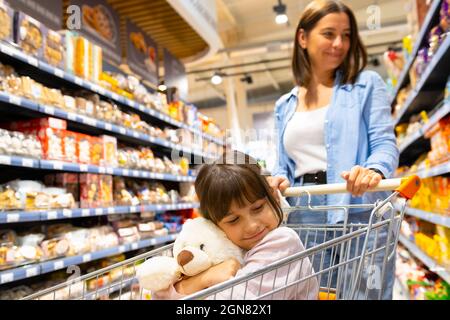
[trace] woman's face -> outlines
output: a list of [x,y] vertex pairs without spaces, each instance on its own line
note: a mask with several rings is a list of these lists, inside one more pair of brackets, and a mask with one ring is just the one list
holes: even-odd
[[310,61],[314,69],[320,69],[324,71],[334,70],[339,67],[346,57],[350,47],[350,26],[349,19],[346,13],[331,13],[320,19],[312,30],[307,34],[302,30],[300,31],[298,39],[299,44],[302,48],[307,50]]
[[278,219],[275,213],[267,199],[263,198],[251,203],[247,202],[244,207],[238,207],[234,200],[231,205],[230,210],[226,216],[218,223],[219,228],[223,230],[229,239],[236,245],[245,250],[250,250],[270,232],[278,226]]

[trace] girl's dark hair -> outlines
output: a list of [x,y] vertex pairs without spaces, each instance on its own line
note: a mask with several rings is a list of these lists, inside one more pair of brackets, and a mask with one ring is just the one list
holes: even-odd
[[350,47],[346,58],[339,68],[342,72],[341,84],[350,82],[354,83],[358,74],[364,69],[367,64],[367,53],[358,32],[358,29],[355,17],[350,8],[340,1],[336,0],[316,0],[309,3],[301,15],[296,31],[292,63],[292,68],[296,84],[300,86],[308,87],[311,80],[311,65],[309,60],[307,51],[298,44],[298,39],[301,28],[307,34],[314,28],[319,20],[325,16],[332,13],[346,13],[349,19],[350,25]]
[[283,215],[280,205],[273,195],[273,192],[266,179],[261,173],[261,168],[253,158],[247,155],[237,151],[227,151],[218,159],[214,163],[202,165],[195,182],[195,190],[200,202],[200,211],[203,217],[212,221],[216,224],[222,220],[228,213],[234,200],[239,207],[246,206],[246,201],[252,203],[260,199],[266,198],[274,210],[279,221],[279,225],[282,223]]

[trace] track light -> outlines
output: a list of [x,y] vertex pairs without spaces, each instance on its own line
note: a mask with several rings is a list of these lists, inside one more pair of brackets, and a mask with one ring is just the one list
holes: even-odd
[[164,84],[164,81],[161,81],[158,87],[158,90],[162,91],[166,91],[167,90],[167,86]]
[[219,72],[215,72],[213,76],[211,78],[211,83],[215,85],[217,85],[221,84],[223,80],[222,77],[223,74]]
[[275,22],[278,24],[284,24],[288,22],[288,18],[286,14],[286,5],[285,5],[280,1],[282,0],[278,0],[278,4],[273,7],[273,10],[276,14]]

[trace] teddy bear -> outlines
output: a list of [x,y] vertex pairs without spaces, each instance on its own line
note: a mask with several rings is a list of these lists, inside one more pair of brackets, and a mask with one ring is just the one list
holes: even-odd
[[230,241],[223,231],[212,222],[202,217],[196,218],[187,220],[183,225],[181,230],[172,248],[173,253],[173,257],[165,256],[159,256],[151,258],[139,266],[136,272],[136,276],[141,288],[154,292],[166,289],[181,279],[182,275],[193,276],[230,258],[236,258],[242,265],[243,259],[243,250]]

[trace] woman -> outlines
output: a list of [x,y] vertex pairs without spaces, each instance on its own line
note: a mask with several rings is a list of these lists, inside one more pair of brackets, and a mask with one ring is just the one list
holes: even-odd
[[[312,197],[312,205],[343,205],[369,203],[374,203],[376,199],[385,198],[387,193],[364,193],[369,189],[375,187],[381,179],[391,177],[397,167],[399,154],[396,144],[390,106],[384,82],[378,74],[372,71],[363,71],[367,62],[367,54],[359,36],[355,17],[351,10],[340,1],[311,1],[302,14],[296,30],[292,68],[297,86],[289,93],[281,97],[277,102],[275,108],[275,120],[278,137],[278,157],[273,174],[269,179],[270,187],[283,191],[289,186],[298,186],[312,184],[337,183],[346,180],[349,193]],[[293,223],[335,224],[344,222],[344,212],[340,211],[326,212],[291,213],[288,222]],[[383,284],[384,288],[383,299],[390,299],[392,294],[394,262],[392,258]],[[349,223],[367,223],[370,212],[351,212],[348,219]],[[291,205],[306,205],[305,197],[287,199]]]

